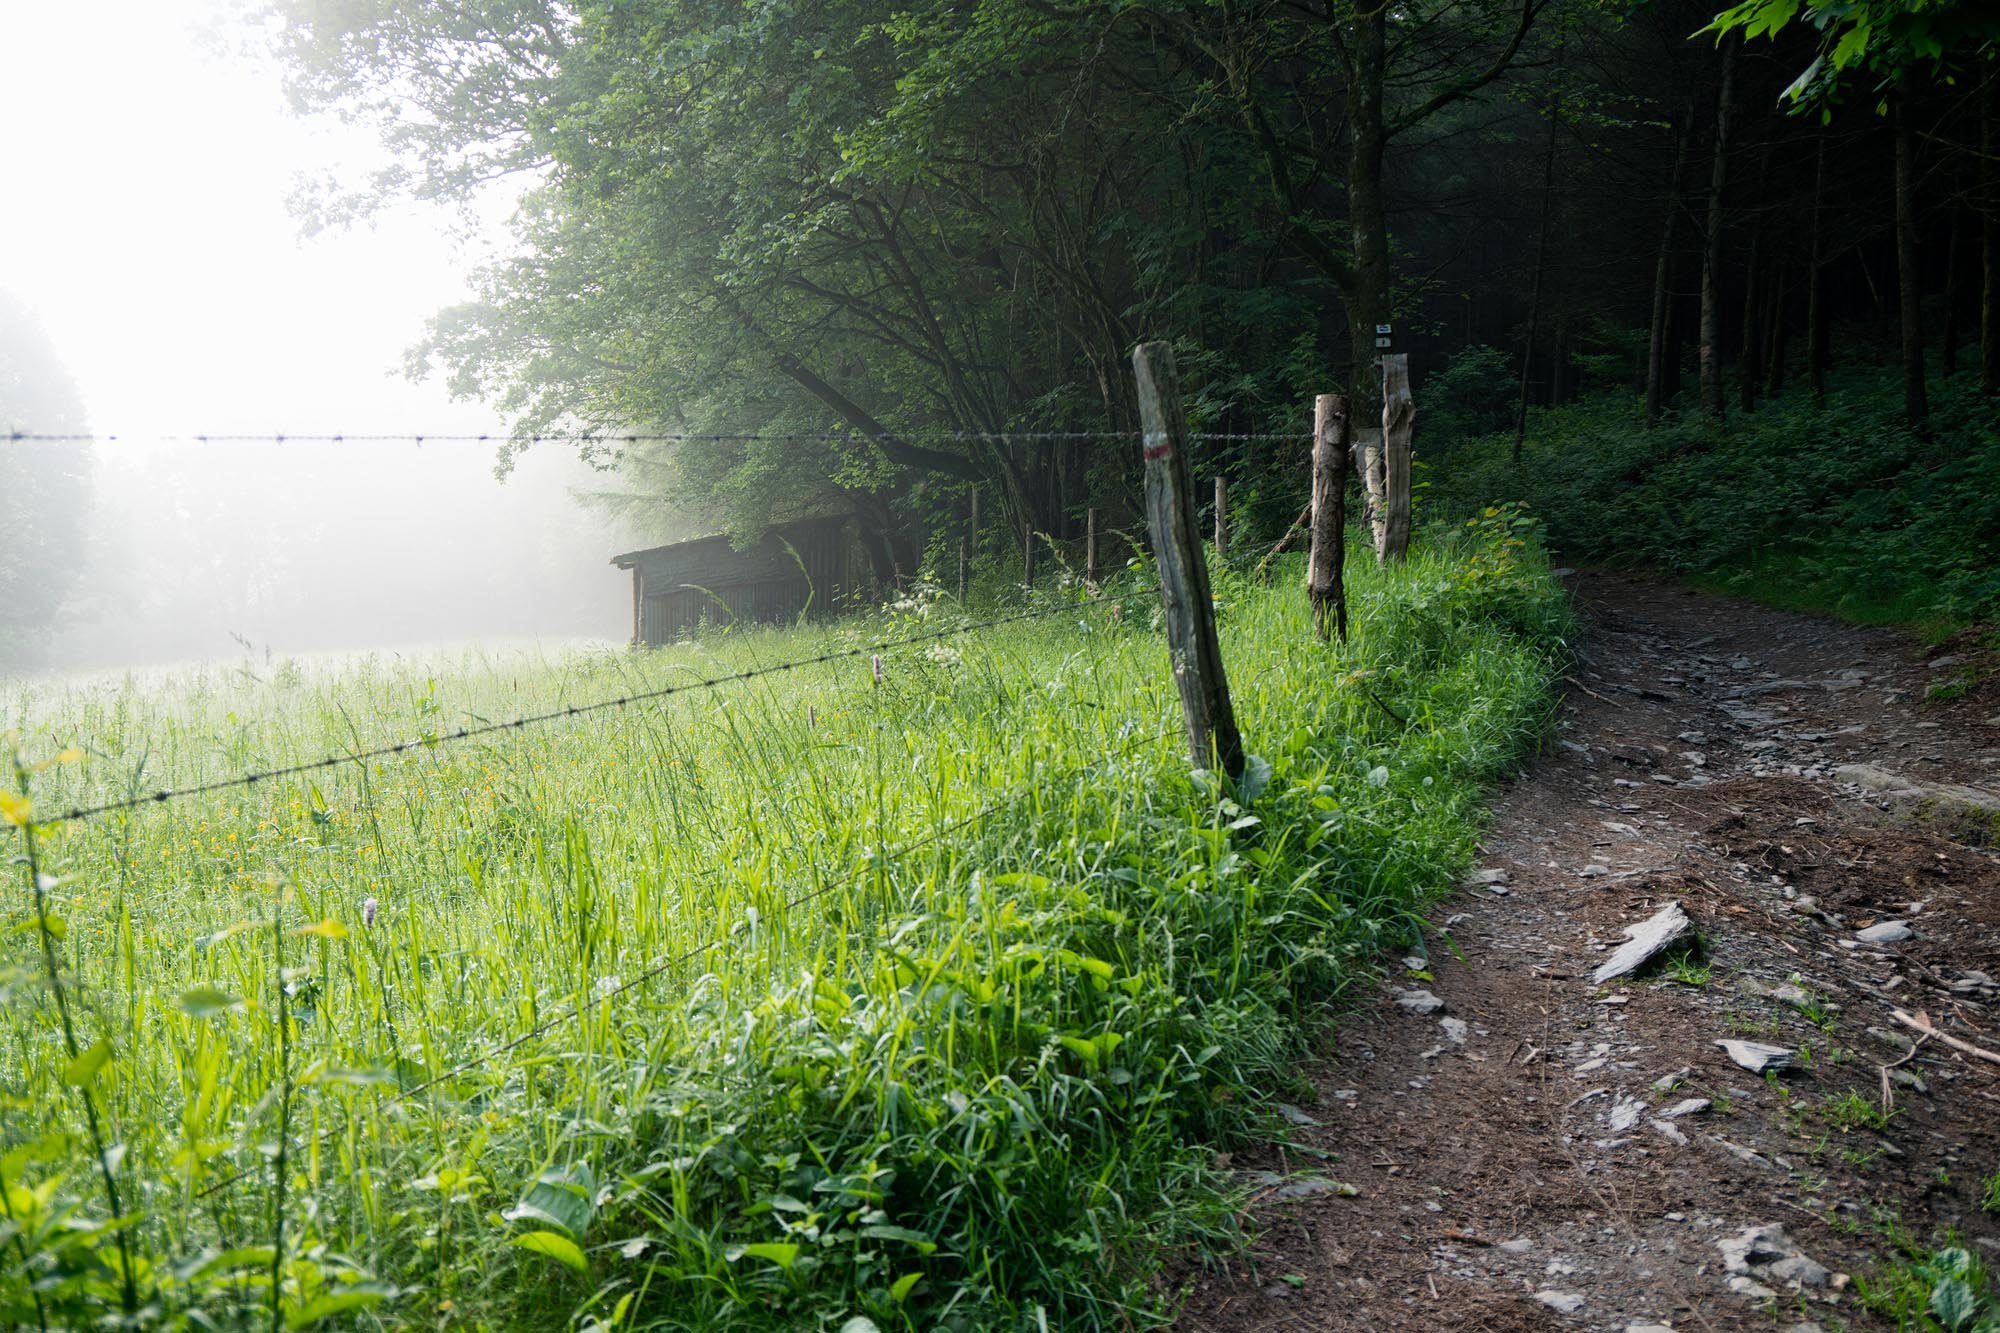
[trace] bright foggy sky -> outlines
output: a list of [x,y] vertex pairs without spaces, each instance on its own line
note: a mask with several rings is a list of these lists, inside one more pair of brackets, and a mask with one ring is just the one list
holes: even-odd
[[233,0],[92,0],[82,3],[0,0],[0,113],[7,128],[0,153],[8,202],[0,211],[0,283],[35,306],[79,382],[99,433],[159,431],[493,429],[497,423],[476,405],[450,404],[438,389],[387,376],[430,312],[465,294],[464,267],[441,213],[398,208],[372,226],[303,241],[285,202],[296,174],[375,161],[374,141],[362,130],[296,120],[287,113],[275,69],[225,48],[246,45],[232,30]]
[[[298,177],[374,163],[380,153],[367,131],[290,116],[275,72],[233,24],[242,0],[0,0],[0,285],[32,306],[79,385],[94,432],[127,438],[98,444],[98,530],[116,535],[172,530],[179,566],[154,578],[187,585],[188,603],[89,610],[103,624],[73,628],[55,657],[90,666],[231,653],[233,631],[287,652],[411,642],[412,626],[437,640],[526,635],[624,634],[630,595],[604,563],[618,539],[566,498],[582,471],[560,453],[531,458],[504,487],[492,481],[492,452],[480,445],[303,452],[250,466],[212,449],[148,444],[148,434],[501,432],[505,425],[479,404],[451,403],[438,383],[409,384],[399,367],[430,313],[466,295],[468,271],[503,234],[508,201],[495,200],[486,236],[454,239],[455,215],[408,204],[387,210],[374,224],[304,239],[285,202]],[[322,545],[279,557],[233,536],[188,558],[190,508],[145,507],[165,470],[179,489],[211,500],[202,531],[289,514]],[[311,586],[324,617],[289,606],[284,567],[338,548],[359,552],[351,587]],[[99,564],[142,560],[165,543],[141,540],[139,551],[94,550]]]

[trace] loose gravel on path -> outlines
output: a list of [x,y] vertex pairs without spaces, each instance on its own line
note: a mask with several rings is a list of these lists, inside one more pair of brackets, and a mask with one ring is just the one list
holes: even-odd
[[[1901,634],[1760,608],[1636,576],[1588,573],[1574,580],[1584,627],[1561,730],[1527,773],[1498,797],[1479,872],[1435,908],[1428,956],[1405,959],[1288,1098],[1288,1140],[1229,1162],[1253,1186],[1247,1220],[1261,1235],[1247,1260],[1193,1276],[1181,1330],[1871,1328],[1854,1286],[1889,1258],[1891,1225],[1927,1242],[1949,1227],[2000,1266],[2000,1216],[1979,1210],[1981,1179],[2000,1171],[2000,1068],[1943,1040],[2000,1051],[2000,852],[1976,798],[2000,792],[2000,705],[1989,692],[1927,705],[1927,687],[1964,667],[1964,654],[1927,654]],[[1680,945],[1635,972],[1597,985],[1592,979],[1636,927],[1677,904],[1691,919],[1699,951]]]

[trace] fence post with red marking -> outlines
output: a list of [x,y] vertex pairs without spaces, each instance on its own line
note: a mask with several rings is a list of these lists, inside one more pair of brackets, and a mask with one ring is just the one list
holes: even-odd
[[1144,458],[1146,511],[1159,578],[1173,671],[1182,701],[1193,763],[1199,768],[1220,768],[1233,781],[1243,776],[1245,760],[1221,656],[1188,459],[1189,434],[1171,347],[1162,341],[1138,345],[1133,354]]

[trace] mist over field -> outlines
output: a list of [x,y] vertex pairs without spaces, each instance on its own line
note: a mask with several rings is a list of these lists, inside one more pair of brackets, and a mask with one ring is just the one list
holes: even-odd
[[485,445],[194,444],[98,449],[88,539],[63,619],[37,655],[44,666],[97,668],[203,658],[430,645],[470,640],[619,638],[629,635],[630,585],[606,561],[615,548],[609,525],[576,502],[573,489],[601,483],[585,466],[556,453],[528,457],[504,484],[496,481]]
[[[627,638],[630,588],[607,557],[653,536],[616,525],[574,497],[609,483],[560,447],[530,450],[502,483],[491,444],[158,443],[161,434],[506,433],[496,413],[403,377],[403,358],[434,311],[464,297],[467,274],[515,207],[504,183],[478,214],[414,205],[386,211],[366,226],[307,231],[287,201],[312,176],[373,162],[379,151],[366,133],[286,115],[276,70],[247,50],[242,6],[219,0],[150,5],[117,0],[95,8],[11,6],[0,18],[0,47],[10,54],[0,114],[35,133],[11,134],[0,156],[15,201],[0,217],[0,430],[117,435],[86,444],[0,445],[0,532],[15,555],[0,583],[0,670],[130,667],[167,661],[515,639]],[[79,96],[83,87],[116,87],[116,99]]]

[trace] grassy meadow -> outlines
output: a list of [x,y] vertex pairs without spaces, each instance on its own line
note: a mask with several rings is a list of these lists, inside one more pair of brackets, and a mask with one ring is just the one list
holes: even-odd
[[[115,1326],[230,1327],[953,1330],[1143,1328],[1172,1310],[1162,1260],[1233,1245],[1232,1182],[1214,1166],[1216,1147],[1274,1126],[1306,1045],[1383,949],[1413,946],[1427,900],[1470,860],[1484,785],[1518,763],[1545,723],[1568,616],[1540,557],[1501,520],[1434,541],[1402,569],[1351,560],[1355,636],[1343,649],[1315,642],[1295,560],[1266,585],[1216,570],[1224,650],[1253,769],[1237,790],[1191,768],[1144,571],[1092,598],[1073,587],[1037,594],[1042,616],[879,653],[879,679],[867,645],[992,614],[930,596],[839,625],[728,632],[660,651],[218,666],[129,682],[0,684],[0,724],[21,756],[3,813],[16,820],[408,739],[407,754],[33,830],[34,877],[13,827],[0,931],[0,1324]],[[855,647],[860,655],[454,743],[462,728]]]

